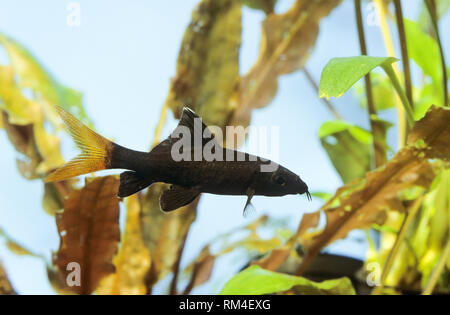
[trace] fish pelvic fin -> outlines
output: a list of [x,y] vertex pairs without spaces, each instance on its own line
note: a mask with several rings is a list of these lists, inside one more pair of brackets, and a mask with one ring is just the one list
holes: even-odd
[[72,115],[60,107],[58,106],[54,106],[62,119],[69,133],[77,146],[81,149],[82,153],[44,178],[44,182],[53,182],[68,179],[76,176],[85,174],[110,168],[113,148],[117,145],[96,133],[87,127]]
[[160,207],[162,211],[166,212],[170,211],[175,210],[188,204],[195,200],[200,193],[198,190],[191,188],[187,188],[175,185],[172,185],[170,189],[163,191],[160,197]]
[[118,197],[122,198],[127,197],[134,194],[143,189],[151,185],[154,181],[150,178],[143,176],[137,172],[131,171],[126,171],[120,174],[120,183],[118,193]]

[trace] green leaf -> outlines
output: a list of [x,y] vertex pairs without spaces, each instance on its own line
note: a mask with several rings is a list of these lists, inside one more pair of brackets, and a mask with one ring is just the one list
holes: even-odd
[[[92,124],[85,112],[81,100],[81,94],[69,88],[65,87],[55,80],[33,56],[28,50],[14,40],[0,33],[0,43],[5,48],[14,72],[19,78],[18,84],[20,88],[30,88],[35,93],[39,95],[43,98],[51,105],[57,105],[62,107],[73,114],[89,126],[92,127]],[[53,116],[57,117],[55,112]]]
[[321,138],[343,131],[347,130],[359,141],[366,144],[370,144],[371,140],[371,133],[359,127],[353,125],[347,122],[341,121],[331,121],[323,124],[319,131],[319,137]]
[[[424,28],[431,28],[431,21],[429,12],[427,9],[425,2],[422,2],[421,11],[419,15],[418,22],[419,25]],[[448,0],[437,0],[435,1],[436,5],[436,8],[438,20],[442,18],[447,12],[450,8],[450,1]]]
[[434,268],[446,243],[449,227],[450,220],[449,216],[450,202],[450,169],[442,169],[436,177],[424,199],[422,206],[422,211],[418,220],[418,224],[415,232],[411,238],[419,260],[419,269],[423,275],[422,280],[422,286],[425,286],[430,274]]
[[220,294],[225,295],[257,295],[268,294],[287,291],[295,287],[302,294],[356,294],[350,280],[347,278],[342,278],[324,281],[319,283],[311,281],[302,277],[293,276],[281,273],[265,270],[258,266],[254,265],[242,271],[236,275],[225,284]]
[[[371,76],[373,100],[376,111],[387,110],[395,107],[395,91],[388,77],[384,75],[377,73],[372,73]],[[355,93],[359,100],[361,107],[365,109],[367,108],[367,98],[365,92],[363,83],[357,83],[354,88]]]
[[352,57],[334,58],[329,61],[322,72],[319,87],[319,97],[340,97],[353,85],[364,76],[377,67],[391,64],[398,59],[391,57],[354,56],[356,57]]
[[415,98],[414,111],[414,116],[415,120],[419,120],[424,117],[424,116],[432,104],[438,104],[442,102],[442,98],[440,94],[435,92],[437,86],[432,83],[425,83],[418,92]]
[[243,4],[248,7],[254,9],[263,10],[266,14],[266,15],[270,14],[274,12],[274,7],[277,1],[278,0],[242,0]]
[[423,70],[424,74],[429,75],[433,80],[435,86],[438,87],[441,85],[441,81],[442,76],[440,56],[439,48],[437,42],[429,35],[423,31],[418,24],[408,19],[404,19],[405,30],[409,55],[419,67]]
[[311,192],[311,196],[321,199],[325,202],[329,201],[333,195],[333,194],[327,192],[317,191],[313,191],[315,192]]
[[371,153],[371,145],[372,137],[370,133],[361,128],[342,121],[333,121],[329,122],[325,122],[321,127],[319,131],[319,137],[322,145],[326,151],[332,163],[345,184],[356,178],[363,177],[370,169]]

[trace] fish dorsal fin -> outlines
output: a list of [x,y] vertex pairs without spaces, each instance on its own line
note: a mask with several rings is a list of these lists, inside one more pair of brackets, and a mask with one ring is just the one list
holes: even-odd
[[181,186],[173,185],[167,190],[163,191],[160,197],[160,205],[161,209],[165,212],[172,211],[184,206],[192,202],[200,193],[198,190],[191,188],[186,188]]
[[207,126],[203,123],[201,119],[194,111],[187,107],[184,107],[182,111],[181,117],[177,126],[168,138],[167,138],[155,147],[151,152],[154,157],[158,156],[165,156],[171,152],[172,146],[174,143],[180,140],[180,138],[184,137],[186,132],[189,132],[191,148],[201,145],[202,147],[213,140],[216,147],[222,147],[217,142],[214,135]]
[[[183,107],[182,114],[178,125],[169,137],[169,139],[176,139],[179,137],[180,127],[187,127],[190,132],[192,143],[194,146],[194,138],[202,139],[202,142],[200,142],[203,146],[207,142],[211,140],[214,136],[203,122],[202,120],[194,111],[187,107]],[[204,132],[205,134],[205,129],[209,131],[209,135],[212,135],[208,138],[203,138]]]
[[191,109],[187,107],[183,107],[182,112],[181,118],[180,118],[178,126],[183,126],[187,127],[192,130],[194,130],[195,122],[197,118],[199,122],[201,122],[202,129],[207,128],[207,126],[202,122],[200,117]]

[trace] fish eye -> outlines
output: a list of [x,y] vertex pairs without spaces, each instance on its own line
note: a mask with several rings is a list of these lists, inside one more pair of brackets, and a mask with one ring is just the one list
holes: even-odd
[[278,176],[276,179],[276,181],[279,185],[284,186],[286,185],[286,181],[285,180],[282,176]]

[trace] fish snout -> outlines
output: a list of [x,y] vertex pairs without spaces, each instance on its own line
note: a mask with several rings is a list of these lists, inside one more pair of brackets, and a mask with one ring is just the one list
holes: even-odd
[[312,199],[311,195],[309,191],[309,189],[306,183],[304,183],[301,179],[300,182],[300,188],[298,194],[303,194],[305,193],[306,195],[308,200],[311,201]]

